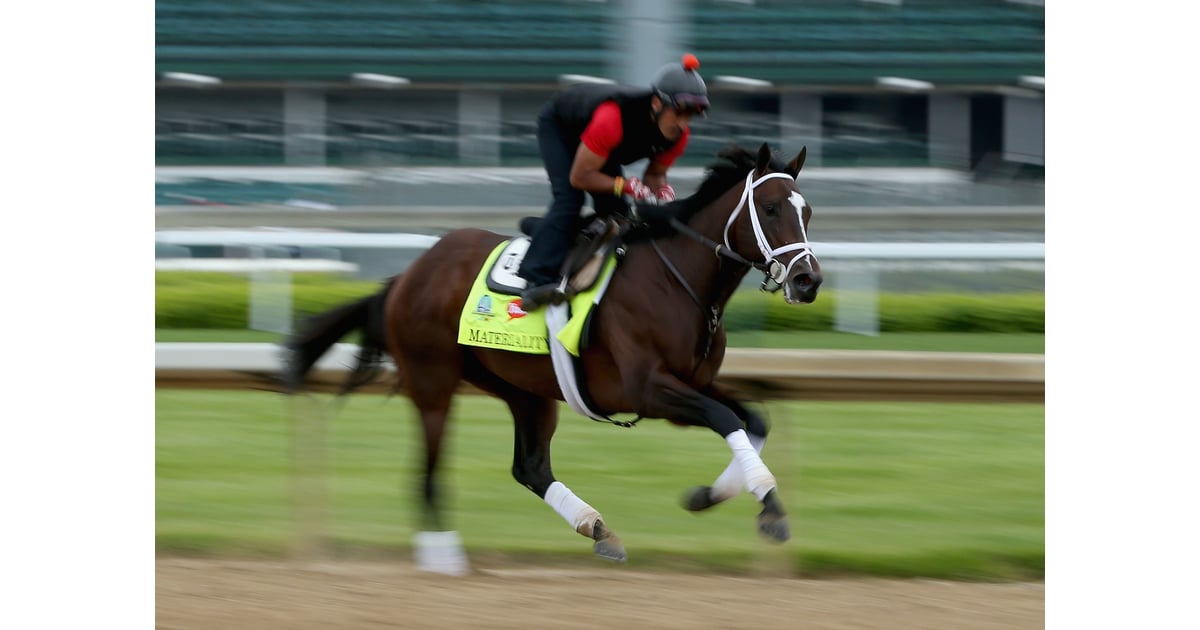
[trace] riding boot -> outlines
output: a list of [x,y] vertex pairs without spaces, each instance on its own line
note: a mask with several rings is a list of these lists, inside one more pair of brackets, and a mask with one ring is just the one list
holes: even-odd
[[521,306],[522,310],[529,312],[548,304],[556,305],[565,301],[566,297],[559,287],[560,282],[553,282],[551,283],[543,284],[530,287],[521,292]]

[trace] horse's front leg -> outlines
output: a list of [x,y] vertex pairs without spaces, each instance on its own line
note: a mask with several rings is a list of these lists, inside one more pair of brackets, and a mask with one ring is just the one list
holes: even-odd
[[572,492],[565,484],[556,480],[551,469],[550,444],[557,425],[557,403],[528,393],[513,391],[504,396],[513,415],[515,426],[515,436],[512,474],[517,481],[536,494],[570,524],[576,532],[594,541],[593,549],[596,556],[623,563],[628,557],[619,537],[606,526],[599,512]]
[[[694,486],[685,493],[682,503],[685,509],[696,512],[705,510],[736,496],[745,489],[745,481],[741,466],[735,457],[711,486]],[[714,384],[701,393],[727,407],[738,417],[744,426],[750,442],[760,457],[769,431],[768,425],[762,417],[745,406]]]
[[[741,474],[740,483],[762,503],[763,509],[758,518],[758,529],[763,536],[773,541],[784,542],[790,537],[786,516],[778,497],[776,480],[762,459],[737,413],[726,404],[729,400],[720,401],[695,390],[669,374],[657,373],[648,378],[643,392],[641,414],[647,417],[659,417],[685,424],[709,427],[723,437],[733,453],[731,467]],[[737,472],[730,474],[722,483],[728,485]],[[765,439],[765,422],[761,427]],[[746,408],[737,405],[744,413]]]

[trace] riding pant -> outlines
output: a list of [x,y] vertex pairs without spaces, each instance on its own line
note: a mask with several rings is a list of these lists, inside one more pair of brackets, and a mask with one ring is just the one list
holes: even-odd
[[[547,104],[541,111],[537,120],[537,140],[551,186],[552,199],[547,212],[533,234],[531,243],[518,272],[532,287],[555,282],[561,277],[561,267],[573,241],[578,218],[585,199],[585,193],[570,186],[570,171],[581,139],[565,135],[557,124],[552,104]],[[593,196],[593,204],[597,213],[604,216],[614,211],[623,211],[624,202],[612,195]],[[614,177],[621,174],[620,165],[610,164],[601,171]]]

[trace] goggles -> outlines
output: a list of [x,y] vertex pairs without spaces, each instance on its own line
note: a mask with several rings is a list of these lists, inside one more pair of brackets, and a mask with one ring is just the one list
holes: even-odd
[[706,117],[709,106],[708,96],[686,93],[673,94],[673,107],[678,111],[682,113],[699,114]]
[[662,101],[680,113],[697,114],[707,117],[707,110],[709,106],[709,101],[706,95],[683,92],[670,94],[658,89],[657,94]]

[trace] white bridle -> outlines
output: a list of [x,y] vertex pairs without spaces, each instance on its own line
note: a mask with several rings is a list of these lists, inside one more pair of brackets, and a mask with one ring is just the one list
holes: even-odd
[[[729,250],[734,251],[729,241],[729,231],[743,208],[748,206],[752,226],[758,247],[770,269],[769,276],[777,284],[782,285],[795,264],[806,257],[810,257],[814,263],[817,259],[807,243],[807,236],[803,218],[803,202],[796,208],[799,219],[803,242],[793,243],[776,248],[771,248],[762,229],[753,198],[752,191],[768,179],[777,178],[785,178],[796,181],[786,173],[769,173],[756,180],[753,179],[753,171],[747,174],[745,187],[739,204],[729,217],[724,232],[725,245]],[[796,252],[786,266],[775,258],[779,255],[792,251]]]

